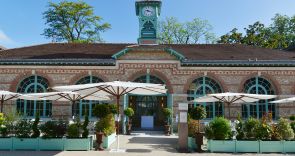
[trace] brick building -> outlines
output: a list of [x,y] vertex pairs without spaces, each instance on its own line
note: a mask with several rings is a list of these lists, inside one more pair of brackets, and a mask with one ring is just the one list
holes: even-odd
[[[51,43],[33,46],[2,50],[0,52],[0,89],[23,93],[40,92],[46,92],[51,86],[91,83],[116,80],[141,82],[162,83],[167,85],[168,93],[162,96],[126,96],[120,100],[122,107],[132,107],[136,110],[135,125],[140,126],[140,115],[153,115],[155,119],[154,127],[163,125],[163,117],[159,108],[166,107],[171,107],[176,115],[178,102],[186,102],[208,93],[233,92],[242,92],[264,94],[275,94],[283,96],[294,94],[295,78],[295,53],[291,51],[274,50],[235,44],[206,44],[184,45],[180,44],[162,45],[158,44],[156,24],[161,11],[161,1],[153,0],[151,1],[136,1],[136,12],[139,18],[139,26],[140,32],[138,44],[97,43],[89,44],[61,43]],[[3,110],[15,109],[29,117],[33,117],[38,111],[43,118],[64,118],[71,117],[73,111],[77,112],[81,117],[87,112],[91,115],[92,108],[99,102],[93,101],[83,101],[77,102],[77,109],[73,110],[71,104],[66,102],[34,101],[19,100],[6,103]],[[295,104],[283,104],[277,105],[271,104],[267,101],[260,101],[254,104],[238,104],[230,106],[231,116],[236,117],[239,113],[245,118],[252,116],[259,118],[266,112],[271,112],[276,120],[280,116],[287,116],[295,113]],[[228,107],[221,103],[201,103],[206,109],[208,119],[223,115],[227,116]]]

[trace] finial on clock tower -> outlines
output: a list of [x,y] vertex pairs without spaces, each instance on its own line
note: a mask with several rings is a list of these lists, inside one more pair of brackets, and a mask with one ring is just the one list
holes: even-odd
[[136,15],[138,16],[139,20],[139,33],[138,44],[158,44],[158,20],[160,15],[162,2],[160,1],[162,0],[137,0],[136,3]]

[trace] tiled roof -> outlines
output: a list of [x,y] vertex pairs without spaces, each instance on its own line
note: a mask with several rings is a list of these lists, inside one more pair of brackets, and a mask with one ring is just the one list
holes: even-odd
[[85,44],[79,43],[50,43],[46,44],[25,47],[3,50],[0,53],[0,59],[68,59],[112,59],[111,56],[122,50],[126,48],[137,49],[142,49],[146,50],[153,49],[160,50],[158,49],[170,48],[176,51],[184,56],[188,60],[295,60],[295,52],[278,50],[273,50],[269,49],[243,45],[235,44],[196,44],[188,45],[180,44],[158,45],[146,45],[124,44],[102,43]]

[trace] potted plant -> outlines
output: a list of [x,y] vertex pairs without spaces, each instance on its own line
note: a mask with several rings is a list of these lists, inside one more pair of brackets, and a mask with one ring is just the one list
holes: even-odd
[[[117,112],[115,105],[101,104],[100,105],[96,105],[94,109],[94,115],[98,117],[99,119],[99,121],[97,122],[95,127],[96,131],[96,141],[97,143],[96,150],[103,150],[102,146],[103,142],[103,136],[108,136],[113,133],[110,132],[116,131],[115,125],[114,114],[114,113],[118,113]],[[109,142],[108,140],[107,142]],[[112,140],[113,142],[113,139]]]
[[231,132],[230,121],[222,117],[216,117],[218,118],[214,118],[205,128],[205,135],[208,140],[209,138],[208,145],[208,150],[210,150],[212,152],[235,152],[235,141],[231,140],[227,140],[227,139],[231,139]]
[[10,150],[12,149],[11,144],[12,146],[12,138],[9,138],[8,135],[7,120],[3,113],[0,113],[0,135],[1,133],[0,142],[0,150]]
[[20,120],[16,125],[16,137],[18,137],[14,140],[13,147],[16,150],[36,150],[36,147],[38,147],[38,140],[34,138],[31,138],[32,130],[32,125],[31,121],[24,119],[25,120]]
[[131,124],[132,120],[131,118],[134,114],[134,113],[133,109],[129,107],[130,108],[125,109],[124,112],[124,113],[127,117],[127,121],[126,122],[127,124],[126,125],[127,135],[130,135],[131,134],[132,122]]
[[188,120],[188,147],[190,151],[195,151],[197,148],[196,141],[195,137],[196,139],[196,135],[198,131],[198,121],[196,120],[194,120],[189,117]]
[[169,108],[163,108],[163,114],[166,119],[165,126],[164,124],[165,128],[165,135],[169,136],[171,133],[171,128],[169,120],[170,120],[172,114],[172,110]]
[[39,141],[39,149],[42,150],[64,150],[64,143],[66,138],[63,138],[67,131],[67,123],[63,121],[59,120],[61,121],[48,121],[41,125],[40,128],[41,131],[43,135],[41,139]]
[[189,114],[192,119],[197,120],[198,124],[198,127],[197,132],[195,136],[197,146],[197,150],[198,152],[202,152],[201,146],[203,145],[203,140],[204,134],[205,133],[201,132],[200,127],[200,120],[204,119],[205,117],[206,119],[206,112],[204,108],[205,107],[198,106],[190,110]]

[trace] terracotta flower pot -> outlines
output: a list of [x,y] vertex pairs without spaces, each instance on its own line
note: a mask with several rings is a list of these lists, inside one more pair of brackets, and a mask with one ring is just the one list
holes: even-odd
[[168,136],[171,134],[171,129],[170,125],[165,125],[165,135]]
[[203,141],[204,133],[200,132],[199,131],[196,135],[196,140],[197,148],[197,152],[203,152],[203,150],[201,148],[202,144],[203,146]]
[[102,146],[104,133],[100,132],[96,132],[96,144],[97,142],[96,150],[103,151],[104,149]]

